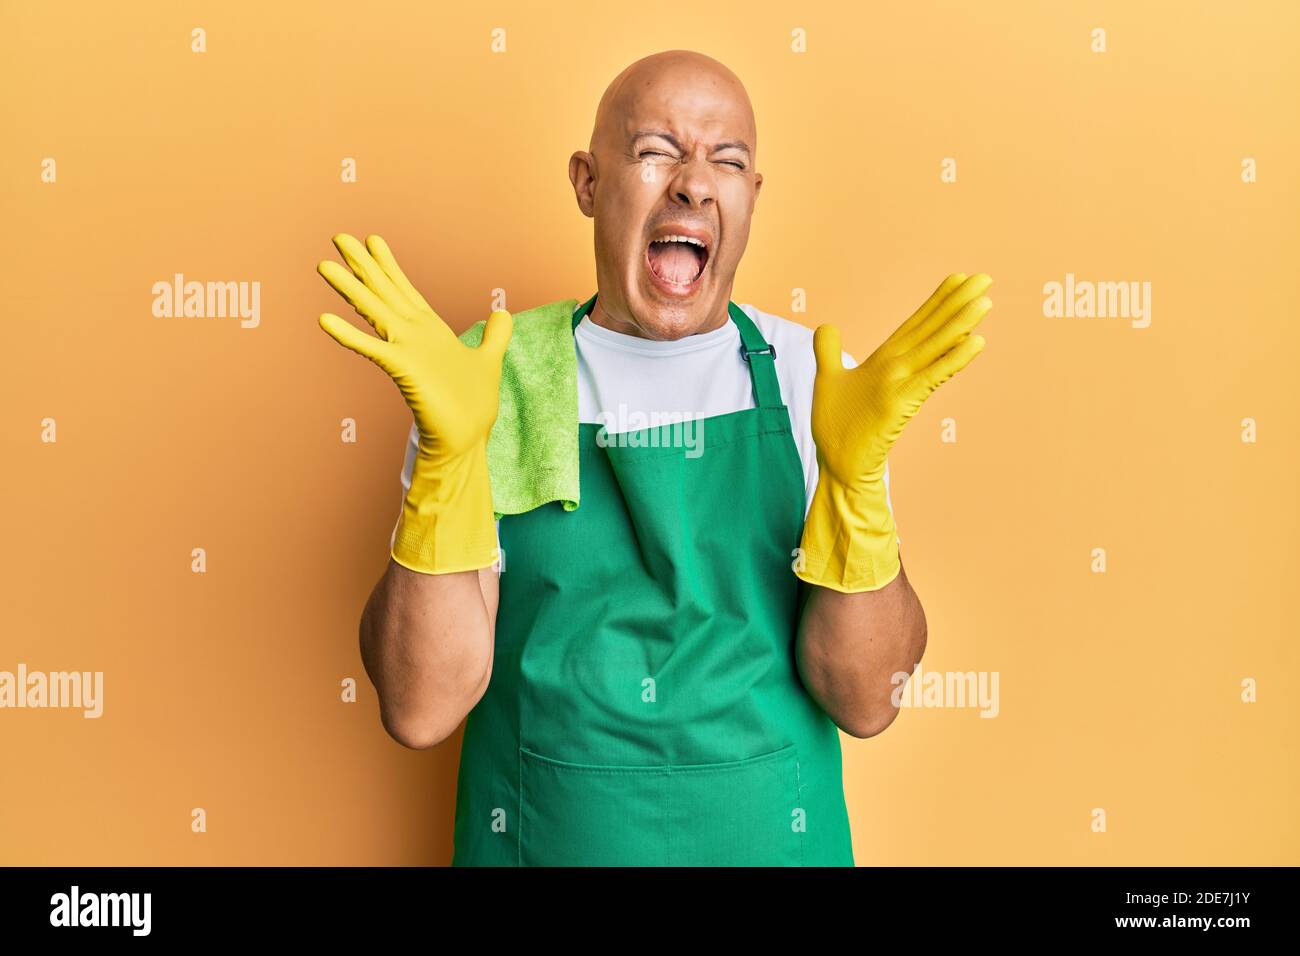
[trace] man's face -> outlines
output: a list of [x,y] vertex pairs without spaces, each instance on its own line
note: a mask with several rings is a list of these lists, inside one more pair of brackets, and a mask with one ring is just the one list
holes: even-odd
[[594,216],[598,294],[596,322],[646,338],[670,340],[719,327],[727,320],[726,309],[738,265],[746,247],[751,216],[763,178],[754,171],[755,125],[748,99],[738,81],[705,62],[669,58],[626,76],[593,134],[593,154],[576,153],[569,167],[583,212]]

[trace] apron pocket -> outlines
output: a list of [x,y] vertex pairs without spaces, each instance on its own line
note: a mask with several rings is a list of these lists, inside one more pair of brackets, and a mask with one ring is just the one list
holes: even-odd
[[800,866],[803,860],[802,812],[798,805],[799,765],[795,746],[789,745],[775,752],[727,763],[643,767],[575,764],[556,760],[520,747],[520,864],[536,866]]

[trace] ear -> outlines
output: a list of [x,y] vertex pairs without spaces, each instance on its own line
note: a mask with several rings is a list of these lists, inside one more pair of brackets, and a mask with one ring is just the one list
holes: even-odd
[[585,151],[577,151],[571,156],[569,164],[569,177],[574,189],[577,202],[582,213],[589,218],[594,218],[594,193],[596,176],[594,155]]

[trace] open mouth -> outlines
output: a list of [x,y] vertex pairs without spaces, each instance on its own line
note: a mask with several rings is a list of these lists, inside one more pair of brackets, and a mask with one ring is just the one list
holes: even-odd
[[674,296],[688,296],[697,289],[709,260],[709,248],[705,241],[699,237],[673,233],[656,238],[649,243],[646,252],[646,262],[652,281],[661,291]]

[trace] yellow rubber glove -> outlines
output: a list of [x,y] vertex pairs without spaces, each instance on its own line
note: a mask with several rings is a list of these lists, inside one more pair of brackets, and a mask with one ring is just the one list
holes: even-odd
[[802,536],[802,560],[795,573],[804,581],[843,592],[875,591],[891,582],[900,571],[898,542],[883,479],[888,452],[904,428],[930,394],[973,359],[984,348],[984,338],[971,332],[992,307],[984,293],[993,282],[987,274],[949,276],[922,306],[897,329],[865,362],[853,369],[843,368],[839,329],[829,324],[818,327],[814,337],[817,371],[814,387],[812,426],[820,474]]
[[379,334],[375,338],[331,312],[320,315],[320,327],[340,344],[368,358],[392,377],[413,413],[418,433],[418,451],[391,552],[394,560],[412,570],[427,573],[447,573],[488,567],[496,561],[497,543],[486,452],[488,435],[497,415],[502,360],[512,333],[512,317],[505,310],[491,312],[478,348],[465,346],[405,277],[385,241],[375,234],[367,238],[365,247],[351,235],[339,234],[332,239],[351,271],[330,260],[320,262],[318,271]]

